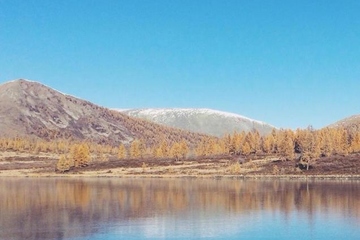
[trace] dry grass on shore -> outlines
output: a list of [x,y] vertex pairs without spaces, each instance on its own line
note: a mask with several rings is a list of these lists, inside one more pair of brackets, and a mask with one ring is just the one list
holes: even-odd
[[332,178],[336,177],[343,178],[357,178],[360,174],[360,158],[359,154],[354,154],[346,156],[334,156],[327,158],[322,158],[317,161],[309,171],[299,169],[295,167],[295,162],[291,161],[281,161],[273,159],[258,159],[243,163],[240,163],[231,158],[227,158],[195,159],[183,161],[176,161],[169,159],[140,159],[122,160],[114,159],[106,161],[94,161],[88,166],[83,168],[73,169],[69,172],[65,173],[55,173],[55,167],[58,156],[54,154],[43,154],[39,155],[22,153],[18,154],[10,152],[2,152],[0,155],[0,176],[43,177],[105,177],[257,177],[265,177],[302,178],[307,177]]

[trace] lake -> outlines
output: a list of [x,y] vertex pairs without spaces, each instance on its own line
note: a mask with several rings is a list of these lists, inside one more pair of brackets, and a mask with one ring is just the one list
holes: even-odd
[[360,181],[279,180],[207,179],[163,179],[151,178],[147,179],[115,178],[0,178],[0,239],[74,239],[78,240],[91,239],[294,239],[360,239]]

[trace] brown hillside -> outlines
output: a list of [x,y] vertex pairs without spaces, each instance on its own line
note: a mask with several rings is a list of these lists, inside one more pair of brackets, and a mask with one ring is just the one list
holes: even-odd
[[329,127],[341,127],[347,129],[351,131],[360,131],[360,115],[354,115],[349,117],[336,122],[336,123],[329,125]]
[[189,143],[193,143],[199,140],[203,135],[192,133],[185,131],[162,126],[142,120],[133,118],[120,113],[62,93],[36,82],[33,82],[21,79],[5,83],[0,86],[0,137],[31,137],[45,139],[55,139],[62,138],[78,140],[85,140],[100,143],[105,143],[115,145],[121,143],[128,143],[135,139],[144,139],[148,145],[157,143],[164,139],[170,142],[178,141],[185,138]]

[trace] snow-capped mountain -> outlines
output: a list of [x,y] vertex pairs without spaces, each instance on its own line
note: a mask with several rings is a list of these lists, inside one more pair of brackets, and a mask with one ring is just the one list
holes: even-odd
[[254,129],[258,130],[260,134],[264,135],[270,133],[274,127],[266,123],[248,118],[237,114],[208,109],[193,109],[189,108],[185,109],[178,108],[162,109],[154,109],[151,108],[147,109],[117,110],[128,115],[129,116],[143,119],[168,126],[190,131],[221,137],[225,134],[232,133],[235,131],[239,132],[243,131],[248,132]]

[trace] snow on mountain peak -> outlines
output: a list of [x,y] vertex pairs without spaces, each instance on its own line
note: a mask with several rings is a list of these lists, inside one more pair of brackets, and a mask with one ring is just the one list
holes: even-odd
[[211,135],[220,136],[227,133],[231,133],[235,131],[243,131],[247,132],[255,129],[264,134],[268,133],[275,127],[260,121],[254,120],[244,116],[236,114],[205,108],[147,108],[143,109],[123,110],[116,109],[130,116],[145,119],[156,123],[191,131],[203,133]]
[[215,115],[219,116],[236,118],[246,120],[260,124],[264,125],[266,123],[246,117],[245,116],[233,113],[221,111],[207,108],[147,108],[143,109],[128,109],[124,110],[120,109],[113,109],[121,112],[125,111],[141,113],[142,115],[155,116],[153,117],[160,116],[167,114],[185,115],[204,114]]

